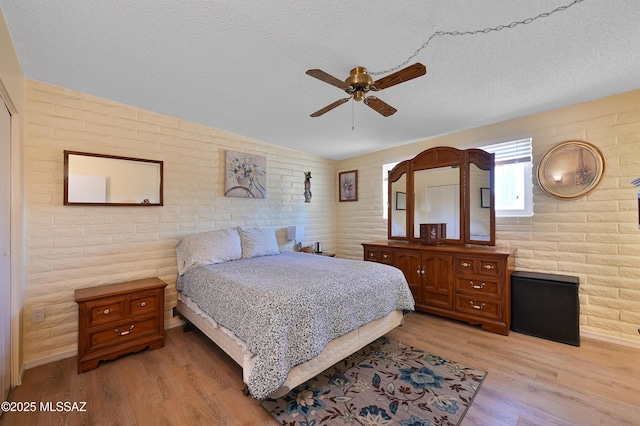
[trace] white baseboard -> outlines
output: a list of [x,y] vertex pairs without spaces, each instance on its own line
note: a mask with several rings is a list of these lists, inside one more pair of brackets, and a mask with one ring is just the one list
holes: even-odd
[[619,345],[636,349],[640,349],[640,341],[636,342],[618,337],[599,334],[587,331],[581,331],[579,336],[591,339]]

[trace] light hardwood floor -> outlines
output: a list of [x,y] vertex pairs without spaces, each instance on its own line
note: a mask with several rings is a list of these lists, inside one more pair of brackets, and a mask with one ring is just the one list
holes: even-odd
[[[495,335],[466,324],[418,313],[406,316],[405,324],[389,333],[391,337],[441,356],[487,371],[488,375],[463,421],[462,426],[477,425],[501,426],[506,425],[640,425],[640,351],[584,338],[581,347],[574,347],[512,332],[509,336]],[[144,351],[102,364],[96,369],[80,375],[76,374],[76,358],[70,358],[26,371],[23,385],[11,391],[9,401],[55,402],[59,401],[86,402],[86,412],[5,413],[0,419],[1,426],[41,425],[278,425],[255,401],[242,395],[241,370],[231,359],[197,332],[183,333],[182,327],[166,331],[166,346],[158,351]]]

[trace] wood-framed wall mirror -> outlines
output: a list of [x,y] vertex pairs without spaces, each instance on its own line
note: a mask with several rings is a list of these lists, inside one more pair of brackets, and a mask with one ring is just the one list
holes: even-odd
[[[404,240],[416,243],[421,242],[420,224],[444,224],[445,234],[438,242],[444,244],[460,244],[495,245],[494,170],[494,155],[478,149],[461,150],[451,147],[436,147],[421,152],[412,159],[401,162],[389,172],[389,183],[388,238],[392,240]],[[396,193],[406,193],[406,210],[398,209]]]
[[72,151],[64,150],[64,205],[105,206],[163,206],[163,161]]

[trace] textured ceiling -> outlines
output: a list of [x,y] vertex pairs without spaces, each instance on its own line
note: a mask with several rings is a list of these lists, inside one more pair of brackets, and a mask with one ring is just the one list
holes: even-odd
[[5,17],[26,77],[195,122],[329,158],[342,159],[440,135],[640,88],[640,0],[582,0],[569,8],[524,25],[485,34],[435,37],[412,61],[426,64],[427,75],[378,92],[377,96],[399,111],[386,119],[362,103],[349,102],[316,119],[308,115],[346,95],[341,90],[304,74],[307,69],[319,68],[342,80],[357,65],[379,73],[403,63],[436,31],[465,31],[507,25],[568,4],[571,0],[409,0],[398,2],[367,0],[301,2],[297,1],[123,0],[82,1],[0,0],[0,8]]

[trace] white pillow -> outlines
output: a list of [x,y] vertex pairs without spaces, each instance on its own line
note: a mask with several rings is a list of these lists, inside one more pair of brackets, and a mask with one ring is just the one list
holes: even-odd
[[470,227],[471,234],[474,236],[485,236],[490,234],[490,233],[486,226],[482,221],[476,220],[471,220]]
[[242,258],[248,258],[280,254],[280,250],[276,239],[275,231],[271,228],[249,228],[238,227],[242,248]]
[[182,275],[190,269],[201,265],[221,263],[227,261],[240,259],[242,256],[242,250],[240,237],[236,229],[231,228],[227,229],[216,230],[190,235],[185,237],[178,242],[175,247],[176,251],[179,275]]

